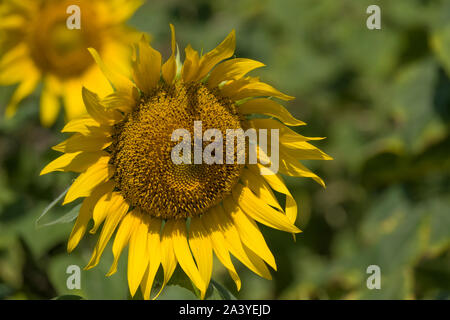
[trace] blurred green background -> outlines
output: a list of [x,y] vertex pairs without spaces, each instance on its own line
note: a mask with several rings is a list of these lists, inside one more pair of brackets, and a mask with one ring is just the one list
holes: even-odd
[[[213,49],[233,28],[237,33],[237,56],[261,60],[268,66],[252,73],[297,99],[284,105],[298,118],[307,122],[309,126],[296,128],[301,134],[328,138],[315,144],[334,157],[334,161],[311,161],[306,164],[325,179],[326,190],[308,179],[286,179],[299,204],[299,225],[303,231],[294,243],[290,234],[262,228],[277,261],[279,272],[273,272],[273,281],[261,279],[236,262],[244,286],[237,292],[226,271],[216,263],[213,278],[241,299],[450,299],[450,145],[449,130],[450,108],[450,2],[443,0],[340,0],[219,0],[213,1],[149,0],[130,20],[129,25],[153,35],[153,47],[160,48],[166,58],[170,53],[170,22],[175,25],[180,49],[189,43],[195,48]],[[0,117],[0,299],[45,299],[66,294],[77,294],[89,299],[128,299],[126,275],[126,254],[122,257],[118,272],[110,278],[104,278],[112,259],[111,250],[106,250],[100,266],[88,271],[82,271],[81,290],[67,290],[67,265],[85,266],[98,236],[87,236],[73,254],[66,254],[65,245],[73,223],[36,228],[35,221],[45,207],[65,189],[75,176],[68,174],[50,174],[39,178],[39,171],[58,154],[49,148],[64,137],[59,132],[64,122],[62,116],[51,129],[42,128],[39,123],[39,91],[24,101],[17,115],[11,121]],[[366,29],[366,7],[377,3],[381,8],[382,30]],[[373,264],[381,267],[381,290],[368,290],[366,268]],[[160,298],[195,298],[191,291],[171,285]],[[2,87],[0,91],[1,114],[15,87]],[[57,205],[49,214],[49,220],[62,216],[71,209]]]

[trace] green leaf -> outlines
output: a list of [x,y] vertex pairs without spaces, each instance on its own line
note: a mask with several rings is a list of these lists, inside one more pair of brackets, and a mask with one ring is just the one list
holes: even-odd
[[392,88],[392,93],[390,103],[394,116],[398,122],[398,133],[405,144],[405,148],[415,153],[417,153],[425,149],[429,142],[435,140],[434,137],[442,135],[442,124],[434,108],[435,84],[438,78],[438,65],[434,59],[426,59],[407,66],[400,70]]
[[41,224],[37,224],[37,227],[40,228],[50,226],[55,224],[68,223],[74,221],[77,217],[78,216],[81,205],[82,204],[78,204],[78,205],[74,207],[61,217],[49,222]]
[[53,201],[46,207],[40,216],[36,219],[35,224],[36,228],[48,227],[49,226],[56,224],[67,223],[71,222],[76,219],[78,215],[81,205],[81,204],[77,205],[70,210],[65,214],[62,216],[48,222],[41,222],[41,221],[48,213],[64,196],[67,192],[68,188],[62,193]]
[[[186,289],[193,293],[199,300],[201,297],[201,293],[195,286],[190,279],[178,265],[171,278],[167,284],[167,286],[178,286]],[[205,300],[236,300],[236,297],[231,293],[223,286],[217,282],[215,280],[211,279],[209,286],[205,295]],[[158,272],[158,274],[156,275],[154,287],[161,287],[163,280],[163,274]]]
[[200,292],[195,286],[190,279],[179,266],[177,266],[171,278],[167,284],[168,286],[172,285],[173,286],[179,286],[184,288],[192,292],[196,297],[200,298]]
[[435,199],[430,200],[430,205],[425,209],[431,214],[430,220],[430,224],[426,226],[429,233],[430,241],[429,245],[429,249],[434,253],[438,252],[446,248],[450,247],[450,216],[448,213],[448,209],[450,206],[450,196],[445,198],[441,198]]
[[237,298],[229,291],[223,286],[217,282],[215,280],[211,279],[210,284],[206,293],[205,298],[205,299],[210,300],[237,300]]
[[450,76],[450,25],[436,31],[432,36],[431,41],[432,47],[437,57],[442,63],[448,75]]

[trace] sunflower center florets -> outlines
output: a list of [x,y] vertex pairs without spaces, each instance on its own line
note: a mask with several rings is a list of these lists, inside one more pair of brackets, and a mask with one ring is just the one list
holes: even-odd
[[149,96],[144,98],[131,114],[121,123],[115,126],[114,141],[111,147],[112,163],[117,171],[114,178],[123,196],[135,206],[153,216],[168,219],[177,219],[201,215],[228,195],[238,179],[242,168],[242,164],[184,164],[174,164],[170,154],[177,142],[171,139],[173,132],[178,129],[186,129],[193,135],[194,121],[202,121],[202,132],[208,129],[217,129],[225,133],[227,129],[241,129],[241,123],[235,105],[231,100],[218,95],[199,83],[178,84],[170,86],[160,86]]

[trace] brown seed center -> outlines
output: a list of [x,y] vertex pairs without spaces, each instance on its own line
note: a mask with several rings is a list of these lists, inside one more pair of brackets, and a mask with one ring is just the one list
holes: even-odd
[[[208,129],[219,129],[223,134],[223,144],[226,145],[226,129],[241,129],[241,123],[235,105],[231,100],[222,97],[199,83],[178,84],[171,86],[160,86],[148,97],[142,100],[140,105],[121,123],[115,126],[114,142],[111,147],[113,164],[116,170],[114,178],[123,196],[135,206],[153,216],[168,219],[178,219],[201,215],[228,195],[240,176],[242,165],[237,164],[174,164],[171,157],[171,150],[180,142],[170,140],[175,129],[185,129],[190,132],[191,137],[192,163],[193,163],[194,121],[202,121],[202,134]],[[203,150],[210,142],[203,141]]]

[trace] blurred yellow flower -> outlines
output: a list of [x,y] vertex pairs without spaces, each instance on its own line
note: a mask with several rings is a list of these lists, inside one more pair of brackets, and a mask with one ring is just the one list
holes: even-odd
[[[125,28],[124,23],[141,4],[141,0],[4,0],[0,4],[0,85],[18,85],[6,109],[6,116],[13,116],[21,100],[33,92],[38,84],[42,81],[43,87],[40,99],[40,113],[41,123],[46,126],[53,124],[57,117],[60,109],[60,98],[63,100],[67,118],[72,119],[86,112],[81,97],[82,85],[91,88],[102,94],[108,94],[110,89],[101,79],[101,73],[86,48],[92,47],[100,52],[104,60],[125,72],[129,69],[130,41],[134,41],[132,31]],[[80,29],[68,27],[72,12],[69,7],[74,5],[79,7]]]
[[[149,299],[157,270],[162,266],[165,279],[159,293],[169,280],[178,263],[204,297],[210,281],[213,263],[213,252],[229,272],[239,291],[241,281],[232,262],[230,253],[259,276],[270,279],[271,275],[266,263],[276,270],[275,260],[262,235],[256,222],[293,234],[301,232],[296,226],[297,204],[278,173],[260,175],[261,164],[174,164],[170,154],[176,142],[171,140],[171,133],[178,128],[192,128],[193,121],[202,120],[204,131],[210,128],[229,129],[253,128],[257,131],[264,129],[278,129],[280,133],[280,172],[291,176],[312,178],[322,185],[323,181],[298,161],[302,159],[316,159],[327,160],[331,158],[308,142],[319,138],[309,138],[298,134],[286,126],[305,125],[269,96],[285,100],[293,99],[253,77],[244,76],[250,71],[264,65],[251,59],[233,58],[235,47],[235,31],[231,32],[214,50],[202,55],[187,45],[183,65],[178,67],[174,29],[172,25],[172,54],[164,64],[160,53],[151,47],[144,37],[135,47],[131,81],[102,61],[95,50],[89,49],[114,89],[114,93],[103,98],[84,88],[82,96],[89,115],[69,122],[61,132],[75,132],[71,137],[52,149],[65,153],[45,167],[40,174],[56,171],[71,171],[81,173],[66,194],[64,204],[85,197],[68,243],[68,252],[72,251],[86,232],[90,220],[94,219],[93,234],[103,222],[101,233],[87,269],[96,266],[109,240],[117,228],[113,247],[114,261],[108,275],[115,273],[121,252],[129,243],[128,264],[128,281],[132,296],[140,285],[144,298]],[[272,190],[285,196],[285,209],[280,205]],[[274,118],[249,118],[253,114],[267,115]]]

